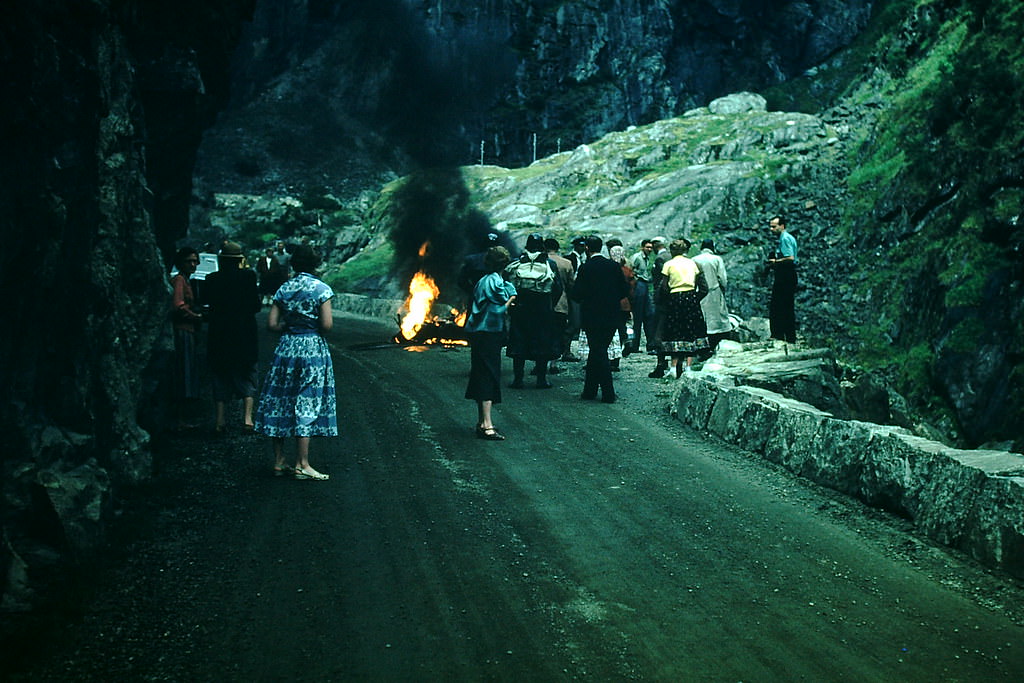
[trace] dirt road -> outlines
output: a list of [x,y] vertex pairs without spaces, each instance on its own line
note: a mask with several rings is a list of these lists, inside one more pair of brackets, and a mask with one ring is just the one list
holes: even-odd
[[901,522],[804,483],[747,455],[682,428],[664,412],[672,381],[647,379],[648,358],[631,357],[617,379],[621,400],[613,405],[579,401],[582,365],[553,378],[555,390],[507,390],[494,420],[509,439],[497,444],[474,438],[475,405],[463,398],[469,352],[372,347],[394,332],[364,320],[338,319],[333,337],[342,436],[313,443],[313,466],[331,474],[329,483],[273,478],[268,443],[238,432],[219,440],[199,435],[168,445],[159,452],[159,477],[133,501],[134,511],[120,525],[119,549],[81,602],[61,615],[61,626],[29,647],[14,680],[326,681],[346,680],[936,681],[1020,680],[1024,667],[1024,589],[921,540]]

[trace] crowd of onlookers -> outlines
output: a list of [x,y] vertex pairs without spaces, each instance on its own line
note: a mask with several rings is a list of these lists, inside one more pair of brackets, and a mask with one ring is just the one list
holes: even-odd
[[[562,255],[559,241],[531,233],[521,254],[514,258],[490,232],[481,250],[467,256],[458,279],[469,300],[465,329],[471,348],[471,370],[465,396],[478,404],[476,436],[489,440],[504,440],[492,421],[492,405],[501,402],[502,348],[512,361],[511,389],[525,389],[528,363],[537,389],[552,388],[549,377],[587,356],[581,400],[617,401],[613,379],[622,359],[643,348],[658,360],[648,377],[681,376],[714,353],[720,341],[734,330],[724,295],[729,282],[724,264],[711,240],[704,240],[692,258],[689,239],[644,238],[628,258],[621,240],[592,236],[573,239],[570,251]],[[199,370],[195,343],[197,324],[208,322],[207,356],[215,408],[215,433],[227,430],[226,403],[241,399],[243,430],[268,435],[274,442],[275,473],[310,479],[327,479],[308,464],[309,437],[337,434],[333,366],[322,332],[332,329],[332,289],[314,275],[320,259],[308,244],[267,248],[252,268],[238,243],[224,241],[217,256],[217,270],[204,277],[200,307],[190,279],[200,262],[196,249],[184,248],[176,253],[172,306],[179,429],[189,429],[183,406],[199,397]],[[796,240],[786,231],[783,217],[774,216],[768,226],[780,239],[767,264],[775,273],[770,310],[772,337],[795,340]],[[269,303],[268,329],[282,333],[257,400],[257,334],[255,314]],[[287,437],[296,437],[296,465],[286,466],[283,445]]]
[[[478,402],[477,436],[496,441],[506,438],[494,427],[491,415],[493,405],[501,402],[501,348],[512,361],[513,376],[509,388],[524,389],[527,362],[531,363],[536,389],[551,388],[549,376],[562,371],[562,364],[587,359],[581,399],[613,403],[616,399],[612,373],[619,370],[620,359],[644,349],[658,360],[649,377],[660,378],[671,372],[676,378],[694,369],[694,361],[710,359],[721,341],[735,330],[725,299],[729,276],[712,240],[706,238],[691,258],[692,243],[684,238],[669,240],[661,236],[641,240],[636,252],[627,257],[622,240],[592,236],[573,239],[569,253],[562,254],[559,241],[533,233],[527,238],[524,251],[515,259],[498,242],[498,235],[490,233],[482,250],[467,256],[458,281],[470,300],[466,330],[472,349],[471,374],[465,397]],[[771,253],[767,266],[775,272],[770,308],[772,338],[795,341],[796,243],[779,215],[769,221],[770,230],[779,236],[779,249]]]

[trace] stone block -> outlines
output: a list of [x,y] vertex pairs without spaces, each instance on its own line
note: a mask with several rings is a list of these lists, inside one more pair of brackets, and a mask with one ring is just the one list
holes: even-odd
[[813,432],[806,435],[807,447],[800,450],[801,460],[793,460],[786,464],[787,468],[804,477],[848,494],[854,494],[858,491],[865,449],[871,438],[870,430],[862,423],[854,423],[835,419],[829,416],[822,419]]
[[963,551],[986,565],[999,567],[1018,577],[1024,576],[1024,455],[1003,451],[955,449],[936,442],[905,434],[897,434],[896,438],[907,455],[911,475],[908,481],[907,508],[917,527],[929,538]]
[[893,445],[901,442],[893,437],[910,434],[902,428],[865,422],[857,422],[868,430],[870,437],[863,445],[863,456],[861,460],[861,470],[857,485],[850,493],[870,505],[904,516],[911,516],[907,496],[912,480],[911,462],[913,456],[901,448],[894,448]]
[[780,395],[753,387],[737,387],[727,389],[721,388],[708,420],[708,430],[726,441],[746,450],[758,453],[762,453],[779,414],[779,401],[784,399]]
[[707,430],[709,417],[718,398],[720,387],[718,383],[700,380],[685,376],[678,381],[679,392],[675,399],[675,413],[677,418],[685,424],[699,430]]
[[764,457],[793,471],[801,471],[804,463],[814,458],[813,451],[818,441],[817,434],[823,421],[830,416],[810,405],[788,400],[790,406],[784,410],[780,410],[775,423],[775,427],[767,440],[764,451]]

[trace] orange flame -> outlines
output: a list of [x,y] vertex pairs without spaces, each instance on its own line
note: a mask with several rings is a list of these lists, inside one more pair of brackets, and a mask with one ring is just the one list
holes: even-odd
[[[400,328],[400,337],[407,341],[412,341],[424,324],[436,322],[437,318],[431,314],[433,305],[439,295],[439,289],[433,279],[421,270],[415,274],[409,286],[409,292],[402,309],[408,311],[401,321]],[[447,346],[468,344],[463,340],[437,339],[430,339],[423,342],[427,344],[434,344],[438,343]],[[464,326],[467,316],[467,311],[460,314],[457,310],[452,309],[455,325]],[[429,250],[430,244],[428,240],[422,244],[418,254],[421,261],[425,258]]]
[[401,324],[401,334],[404,339],[411,340],[427,320],[434,302],[439,294],[439,290],[431,277],[419,270],[415,275],[410,283],[408,296],[403,307],[409,311],[403,318]]

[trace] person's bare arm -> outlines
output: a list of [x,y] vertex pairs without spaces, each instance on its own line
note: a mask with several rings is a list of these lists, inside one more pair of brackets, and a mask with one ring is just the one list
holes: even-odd
[[275,302],[272,306],[268,314],[267,323],[267,329],[274,332],[281,332],[284,326],[279,305]]
[[320,306],[319,313],[319,323],[321,331],[330,331],[333,326],[333,316],[332,312],[331,301],[327,300]]

